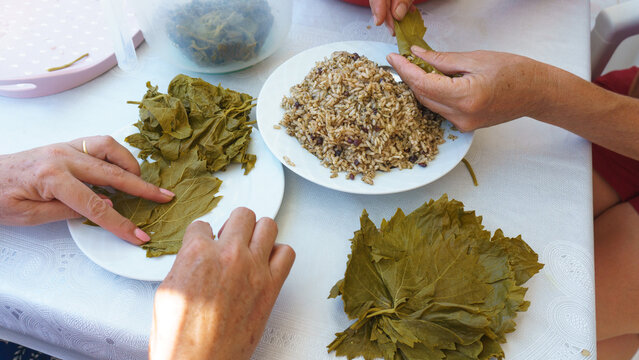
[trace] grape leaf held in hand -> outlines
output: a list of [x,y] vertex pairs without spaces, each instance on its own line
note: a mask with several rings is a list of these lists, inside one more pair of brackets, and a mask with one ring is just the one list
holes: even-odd
[[406,216],[400,209],[389,221],[383,220],[379,230],[364,211],[360,220],[361,229],[355,232],[344,278],[336,283],[330,293],[330,299],[341,295],[346,314],[356,322],[342,332],[336,334],[336,339],[328,346],[328,350],[351,359],[361,356],[365,359],[477,359],[504,358],[504,353],[500,344],[506,341],[505,334],[514,331],[517,312],[526,311],[530,303],[523,299],[527,289],[521,286],[542,268],[537,255],[520,237],[508,238],[498,229],[492,236],[481,224],[481,219],[472,211],[465,211],[461,202],[450,199],[445,195],[437,201],[431,200]]
[[413,9],[407,13],[405,17],[400,21],[394,20],[394,29],[396,36],[399,51],[400,55],[406,57],[409,61],[418,66],[428,73],[437,73],[441,74],[442,73],[422,59],[414,55],[411,50],[411,46],[415,45],[424,49],[431,50],[433,49],[425,42],[424,37],[427,29],[424,25],[422,17],[417,9]]

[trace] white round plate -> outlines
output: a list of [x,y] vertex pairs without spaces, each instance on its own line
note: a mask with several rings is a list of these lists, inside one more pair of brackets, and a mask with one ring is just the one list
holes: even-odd
[[[210,223],[216,234],[233,209],[242,206],[252,209],[258,217],[275,217],[280,207],[284,192],[284,176],[282,166],[268,150],[257,130],[253,129],[249,149],[249,153],[258,155],[256,165],[246,177],[240,164],[232,164],[226,170],[213,174],[223,181],[217,196],[222,196],[221,200],[213,210],[199,219]],[[111,272],[129,278],[151,281],[161,281],[165,278],[172,266],[176,255],[167,255],[147,259],[145,250],[122,240],[102,228],[83,224],[84,219],[74,219],[67,222],[72,237],[83,253],[98,265]],[[126,131],[122,131],[123,136],[113,136],[136,156],[139,150],[130,147],[123,140],[125,136],[138,130],[132,127]]]
[[[328,188],[345,192],[361,194],[388,194],[410,190],[427,184],[436,180],[454,168],[466,154],[472,142],[473,132],[462,133],[451,129],[452,124],[447,121],[443,122],[445,144],[439,145],[439,155],[424,168],[417,166],[404,170],[394,169],[389,172],[378,171],[374,179],[374,186],[361,182],[361,175],[352,180],[347,179],[342,171],[337,178],[330,178],[331,173],[329,169],[320,164],[320,160],[301,146],[295,137],[287,135],[285,127],[276,130],[273,126],[279,123],[283,117],[284,113],[281,103],[284,96],[289,96],[291,87],[301,82],[317,62],[329,57],[334,51],[346,51],[363,55],[380,65],[389,65],[385,55],[398,50],[395,45],[386,43],[365,41],[347,41],[327,44],[306,50],[283,63],[269,76],[260,93],[257,104],[257,122],[265,142],[276,157],[292,171],[306,179]],[[282,159],[287,156],[296,166],[292,166]],[[449,134],[456,136],[455,140],[448,139]]]

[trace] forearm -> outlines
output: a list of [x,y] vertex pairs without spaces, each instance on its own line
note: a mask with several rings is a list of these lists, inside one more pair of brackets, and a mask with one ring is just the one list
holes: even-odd
[[545,88],[536,90],[542,93],[541,100],[535,110],[529,115],[538,120],[561,127],[583,137],[592,142],[629,157],[639,160],[639,100],[631,97],[618,94],[604,89],[558,68],[549,68],[547,74],[550,80]]

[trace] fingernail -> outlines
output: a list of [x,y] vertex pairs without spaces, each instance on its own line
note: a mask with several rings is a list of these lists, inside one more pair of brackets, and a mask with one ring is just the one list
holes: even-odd
[[425,51],[426,50],[418,46],[414,45],[412,46],[411,47],[411,52],[416,53],[414,52],[419,52],[424,53]]
[[150,241],[150,236],[140,229],[138,228],[136,228],[134,232],[134,235],[141,241],[145,243],[149,241]]
[[378,18],[376,13],[375,12],[375,8],[372,6],[370,6],[375,25],[378,25]]
[[172,192],[166,189],[162,188],[160,188],[160,192],[170,197],[175,197],[175,194]]
[[110,199],[106,198],[108,199],[103,199],[103,201],[107,203],[110,207],[113,207],[113,203]]
[[407,12],[408,8],[408,6],[404,3],[400,3],[395,9],[395,15],[398,20],[399,20],[403,19]]

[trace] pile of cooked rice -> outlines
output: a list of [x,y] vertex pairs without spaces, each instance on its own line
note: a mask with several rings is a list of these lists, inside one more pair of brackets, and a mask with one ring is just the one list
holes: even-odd
[[340,172],[346,172],[346,178],[353,179],[362,173],[362,181],[372,185],[377,170],[388,171],[394,168],[404,169],[411,168],[416,164],[425,167],[438,153],[437,145],[444,142],[441,124],[443,118],[420,105],[407,85],[395,82],[391,73],[357,53],[335,52],[330,58],[317,63],[302,83],[291,88],[289,97],[284,97],[282,104],[286,114],[280,124],[286,128],[287,134],[296,137],[302,146],[320,159],[322,164],[330,169],[334,178]]

